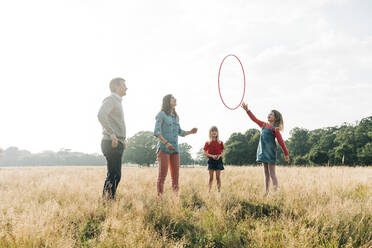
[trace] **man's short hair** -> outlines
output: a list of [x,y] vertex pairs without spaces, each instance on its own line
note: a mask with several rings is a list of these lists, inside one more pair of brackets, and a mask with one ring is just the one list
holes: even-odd
[[123,80],[124,82],[126,81],[122,78],[119,77],[115,78],[110,81],[110,86],[109,84],[111,92],[114,92],[117,87],[121,85],[120,84]]

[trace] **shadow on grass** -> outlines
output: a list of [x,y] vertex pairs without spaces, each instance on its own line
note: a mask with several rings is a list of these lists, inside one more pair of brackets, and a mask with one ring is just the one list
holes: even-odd
[[[203,204],[199,202],[200,198],[196,197],[198,195],[193,195],[186,199],[182,203],[182,208],[187,211],[180,210],[179,214],[173,214],[167,211],[170,210],[159,205],[150,205],[148,211],[145,215],[144,222],[146,226],[154,230],[164,241],[168,240],[181,241],[184,248],[185,247],[215,247],[219,248],[228,247],[243,247],[246,243],[246,239],[241,231],[235,224],[228,227],[224,224],[218,228],[210,228],[209,224],[203,225],[203,221],[200,221],[200,216],[188,213],[196,210],[199,211],[210,211]],[[220,222],[211,219],[211,225],[214,225]],[[210,218],[219,218],[215,216]],[[201,210],[201,206],[204,206]]]
[[97,210],[97,212],[95,213],[90,214],[87,218],[78,220],[72,221],[70,223],[74,231],[74,238],[78,246],[87,247],[91,247],[90,242],[91,241],[95,239],[101,234],[102,230],[102,223],[105,221],[106,217],[106,211],[102,209],[103,210]]
[[193,192],[190,194],[185,194],[181,195],[182,204],[183,208],[187,208],[191,210],[197,210],[202,208],[205,204],[204,200],[201,198],[197,192]]
[[282,211],[279,207],[275,205],[265,204],[256,204],[245,200],[242,200],[238,201],[234,201],[225,205],[225,207],[227,214],[233,214],[237,221],[243,220],[248,217],[251,217],[256,219],[266,217],[272,217],[277,218],[282,212]]
[[185,237],[185,240],[189,240],[192,244],[200,243],[200,237],[203,236],[203,232],[196,226],[188,220],[180,218],[175,218],[163,212],[162,209],[151,209],[145,217],[145,222],[147,225],[151,225],[160,236],[175,240],[179,240]]

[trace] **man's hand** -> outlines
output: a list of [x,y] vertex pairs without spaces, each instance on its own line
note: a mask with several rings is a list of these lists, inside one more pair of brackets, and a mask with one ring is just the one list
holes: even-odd
[[193,134],[197,133],[198,128],[197,130],[197,128],[192,128],[194,129],[190,130],[190,133]]
[[115,134],[113,134],[115,133],[111,134],[111,137],[110,135],[112,142],[112,147],[115,148],[118,146],[118,140]]

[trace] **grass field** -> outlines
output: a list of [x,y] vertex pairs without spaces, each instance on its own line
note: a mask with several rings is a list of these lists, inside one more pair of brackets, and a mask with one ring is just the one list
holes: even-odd
[[103,207],[100,197],[106,171],[106,167],[42,167],[0,168],[0,247],[208,247],[372,247],[372,168],[324,167],[276,167],[279,181],[279,191],[264,198],[263,169],[260,167],[239,167],[225,166],[226,170],[222,174],[222,192],[218,194],[214,183],[213,192],[209,194],[207,185],[208,175],[206,168],[182,168],[180,172],[180,191],[178,196],[170,191],[170,174],[167,178],[164,197],[158,200],[156,192],[157,168],[123,168],[123,177],[118,189],[117,201]]

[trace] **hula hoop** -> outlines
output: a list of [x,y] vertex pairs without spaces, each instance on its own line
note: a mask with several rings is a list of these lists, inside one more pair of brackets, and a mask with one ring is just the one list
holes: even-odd
[[[227,108],[231,110],[234,110],[238,108],[242,103],[244,99],[245,94],[246,82],[244,69],[242,64],[240,60],[237,56],[233,54],[230,54],[226,56],[225,57],[222,61],[219,68],[218,77],[218,88],[220,97],[222,102],[225,106]],[[224,101],[221,93],[220,86],[220,74],[222,66],[226,58],[231,57],[229,56],[235,57],[238,61],[240,63],[243,74],[244,81],[244,85],[243,94],[240,103],[234,108],[229,107]]]

